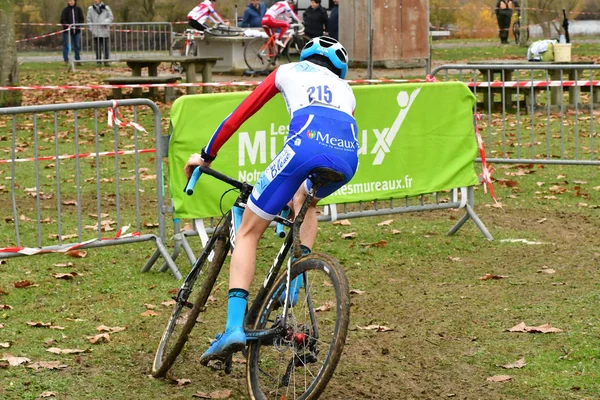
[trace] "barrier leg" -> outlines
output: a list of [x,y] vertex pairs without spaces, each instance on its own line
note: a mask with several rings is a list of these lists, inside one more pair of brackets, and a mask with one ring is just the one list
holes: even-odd
[[[181,239],[182,235],[179,233],[173,236],[174,243],[174,247],[173,251],[170,256],[170,258],[174,261],[176,260],[180,252],[181,244]],[[159,270],[161,272],[165,272],[169,267],[166,258],[165,261]]]
[[169,268],[174,276],[177,280],[181,280],[182,276],[180,272],[174,262],[167,250],[158,237],[154,239],[157,247],[157,248],[141,271],[145,272],[149,271],[156,261],[161,254],[165,261],[166,268],[164,269]]
[[194,265],[195,262],[197,258],[193,252],[193,251],[189,243],[185,237],[186,236],[182,234],[182,246],[187,256],[190,263],[190,265]]
[[476,225],[486,238],[491,241],[493,237],[480,219],[474,211],[470,204],[465,205],[466,214],[448,231],[447,235],[451,236],[455,234],[464,224],[464,223],[470,219],[472,219]]

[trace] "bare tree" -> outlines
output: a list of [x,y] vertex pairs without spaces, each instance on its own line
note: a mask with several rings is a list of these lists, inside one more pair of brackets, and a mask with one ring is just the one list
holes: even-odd
[[[0,0],[0,32],[3,32],[0,36],[0,86],[18,86],[18,68],[14,29],[13,0]],[[21,104],[21,95],[20,91],[0,91],[0,107],[17,106]]]

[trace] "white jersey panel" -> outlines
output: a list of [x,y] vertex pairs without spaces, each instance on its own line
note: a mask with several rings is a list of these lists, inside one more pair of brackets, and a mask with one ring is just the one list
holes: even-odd
[[214,8],[210,0],[205,0],[204,2],[200,3],[195,7],[188,13],[188,18],[194,19],[200,23],[204,23],[210,16],[211,12],[215,12]]
[[294,20],[294,13],[287,1],[279,1],[272,6],[266,11],[265,15],[271,16],[275,19],[282,20],[289,22],[293,18]]
[[292,117],[296,110],[313,105],[333,108],[352,116],[356,105],[356,101],[352,90],[348,84],[328,69],[306,61],[295,63],[284,64],[277,69],[275,80],[276,85],[285,100],[288,111]]

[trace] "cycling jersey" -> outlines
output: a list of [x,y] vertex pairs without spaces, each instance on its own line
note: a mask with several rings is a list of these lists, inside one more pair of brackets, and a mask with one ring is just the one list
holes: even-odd
[[278,1],[266,11],[265,16],[269,16],[275,19],[282,20],[288,22],[292,19],[299,23],[301,22],[300,18],[297,15],[289,5],[287,1]]
[[342,172],[345,177],[344,181],[335,183],[319,188],[316,196],[321,199],[332,193],[350,180],[355,173],[358,163],[357,127],[353,115],[356,103],[355,97],[349,85],[328,69],[306,61],[281,65],[263,81],[221,124],[211,138],[204,151],[214,158],[222,146],[243,123],[279,92],[283,97],[291,118],[289,133],[284,148],[261,175],[256,184],[248,204],[251,210],[264,219],[272,219],[293,196],[311,170],[317,167],[327,167]]
[[205,0],[204,2],[200,3],[195,7],[188,13],[187,18],[194,20],[200,23],[200,24],[204,24],[207,19],[209,19],[215,23],[220,23],[224,24],[224,21],[218,13],[217,13],[210,0]]

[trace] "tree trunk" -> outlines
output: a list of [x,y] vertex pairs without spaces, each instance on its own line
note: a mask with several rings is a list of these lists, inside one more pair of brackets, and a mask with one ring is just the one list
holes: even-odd
[[[0,0],[0,32],[3,32],[0,36],[0,86],[18,86],[18,67],[14,28],[13,0]],[[0,90],[0,107],[17,106],[21,104],[21,91],[4,91]]]

